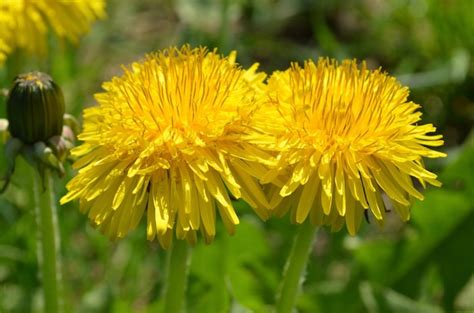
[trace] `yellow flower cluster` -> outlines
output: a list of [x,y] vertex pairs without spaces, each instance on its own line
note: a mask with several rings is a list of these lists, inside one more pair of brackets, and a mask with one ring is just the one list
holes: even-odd
[[[264,181],[272,182],[279,181],[271,195],[271,202],[275,215],[282,215],[291,210],[291,217],[294,222],[301,223],[309,216],[314,225],[331,225],[334,231],[340,229],[345,223],[350,234],[356,234],[365,210],[370,210],[376,221],[382,223],[387,206],[393,207],[404,221],[409,219],[409,209],[412,197],[422,200],[423,196],[414,185],[411,177],[417,179],[421,185],[429,184],[440,186],[436,175],[424,169],[422,157],[434,158],[443,157],[444,153],[434,151],[424,146],[439,146],[443,144],[442,135],[426,135],[436,130],[432,124],[416,125],[420,120],[419,105],[407,100],[409,91],[394,78],[379,70],[369,71],[364,63],[359,67],[355,61],[345,61],[340,64],[333,60],[321,59],[316,64],[312,61],[305,62],[303,68],[296,64],[284,72],[275,72],[268,81],[268,92],[265,106],[259,113],[275,122],[262,124],[276,139],[277,165],[270,169]],[[386,195],[389,204],[385,203],[382,194]]]
[[305,62],[304,67],[294,64],[284,72],[274,72],[265,83],[266,74],[257,72],[257,64],[246,70],[235,63],[235,52],[227,58],[200,48],[184,46],[148,55],[142,62],[132,64],[121,77],[116,77],[103,85],[105,92],[95,95],[99,105],[85,110],[83,132],[79,137],[84,143],[72,151],[78,159],[74,166],[80,171],[67,185],[69,192],[61,199],[62,203],[79,198],[82,212],[87,213],[93,223],[111,238],[123,237],[136,227],[143,215],[147,216],[147,233],[150,240],[157,238],[164,247],[169,247],[174,232],[177,238],[195,242],[198,230],[209,243],[215,235],[216,211],[231,234],[239,221],[230,196],[246,201],[262,219],[290,212],[293,222],[301,223],[308,218],[316,225],[330,225],[335,231],[345,224],[351,234],[356,234],[364,212],[369,212],[382,223],[387,206],[393,207],[405,221],[409,218],[409,207],[413,197],[423,199],[412,178],[424,185],[428,183],[439,186],[436,175],[427,171],[423,165],[422,157],[437,158],[445,155],[425,147],[442,145],[441,135],[427,135],[436,129],[431,125],[418,125],[420,118],[419,106],[407,100],[408,89],[380,70],[372,71],[354,61],[337,62],[325,59]]
[[83,0],[69,1],[47,0],[0,0],[0,66],[3,64],[8,55],[18,49],[23,49],[29,54],[42,56],[46,54],[47,50],[47,39],[49,27],[59,37],[69,40],[73,42],[77,42],[80,36],[88,31],[92,22],[105,16],[105,0]]
[[197,231],[201,231],[208,243],[215,236],[216,210],[231,234],[239,221],[228,193],[237,198],[242,198],[253,206],[262,218],[268,218],[270,206],[255,177],[265,172],[265,165],[270,163],[271,155],[262,150],[252,140],[251,118],[261,97],[255,86],[263,85],[264,74],[255,74],[256,65],[249,71],[242,70],[235,62],[235,55],[225,58],[201,48],[192,50],[185,47],[179,50],[173,48],[154,54],[148,55],[142,63],[134,63],[122,77],[117,77],[103,86],[106,91],[95,96],[100,106],[86,109],[84,115],[84,132],[78,137],[85,143],[73,151],[73,155],[82,157],[75,163],[80,173],[67,184],[70,192],[62,199],[62,203],[79,197],[82,212],[88,212],[90,219],[112,238],[123,237],[136,226],[143,215],[147,216],[147,233],[149,239],[158,238],[163,246],[168,247],[174,228],[178,238],[194,242]]

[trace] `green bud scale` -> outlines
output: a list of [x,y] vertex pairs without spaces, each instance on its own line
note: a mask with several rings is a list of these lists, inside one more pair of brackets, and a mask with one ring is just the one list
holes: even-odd
[[39,72],[24,73],[15,78],[13,86],[9,93],[7,104],[7,118],[9,122],[9,131],[12,137],[18,138],[25,144],[33,144],[40,141],[45,142],[52,137],[61,135],[63,127],[63,116],[65,112],[64,98],[60,87],[56,85],[49,75]]

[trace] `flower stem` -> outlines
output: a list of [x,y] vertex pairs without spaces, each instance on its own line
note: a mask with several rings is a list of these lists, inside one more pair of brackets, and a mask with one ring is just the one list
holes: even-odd
[[188,243],[184,240],[174,240],[170,253],[171,253],[168,263],[167,280],[165,288],[165,301],[164,312],[175,313],[183,312],[184,308],[186,283],[187,281],[189,252]]
[[45,170],[43,179],[35,170],[34,176],[35,178],[34,188],[36,213],[37,217],[38,233],[37,244],[39,264],[40,264],[43,287],[44,305],[44,312],[53,313],[60,312],[60,304],[59,289],[61,274],[59,255],[59,234],[57,222],[55,198],[51,174],[49,170]]
[[313,241],[315,237],[316,227],[312,225],[309,221],[307,221],[301,225],[300,225],[297,233],[288,259],[285,268],[279,294],[277,297],[276,313],[291,313],[295,304],[299,289],[304,280],[306,266]]

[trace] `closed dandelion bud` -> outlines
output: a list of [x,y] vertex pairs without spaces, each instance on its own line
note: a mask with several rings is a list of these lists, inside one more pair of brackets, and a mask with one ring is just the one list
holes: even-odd
[[54,83],[49,75],[39,72],[31,72],[17,77],[7,99],[7,120],[0,120],[0,140],[6,143],[5,155],[8,161],[8,167],[6,172],[0,179],[3,183],[0,193],[6,190],[15,169],[15,160],[18,155],[22,155],[28,162],[38,170],[41,177],[45,177],[45,172],[50,169],[61,177],[64,173],[63,163],[66,159],[73,144],[75,136],[72,128],[78,128],[73,118],[65,113],[64,97],[59,86]]
[[15,80],[7,101],[7,116],[9,123],[9,129],[11,136],[19,139],[26,144],[32,144],[41,141],[46,141],[51,137],[61,135],[63,126],[63,116],[65,112],[64,98],[61,89],[54,82],[49,75],[39,72],[32,72],[25,74],[19,75]]

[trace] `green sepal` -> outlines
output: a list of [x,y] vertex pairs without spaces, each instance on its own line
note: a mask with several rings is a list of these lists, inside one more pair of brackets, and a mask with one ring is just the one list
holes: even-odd
[[62,164],[59,160],[54,153],[52,148],[47,146],[44,142],[38,142],[33,145],[34,158],[41,162],[36,162],[38,166],[44,165],[57,172],[59,176],[63,176],[65,172]]
[[13,175],[15,168],[16,158],[21,152],[24,146],[23,142],[16,138],[12,137],[7,140],[5,147],[5,154],[7,162],[7,171],[3,178],[4,184],[0,189],[0,193],[3,193],[7,188],[9,184],[11,176]]
[[[69,127],[72,137],[66,136],[70,141],[74,142],[76,134],[79,134],[80,132],[80,127],[79,123],[75,117],[67,113],[63,116],[63,125]],[[65,131],[63,127],[63,138],[65,134],[64,133]]]

